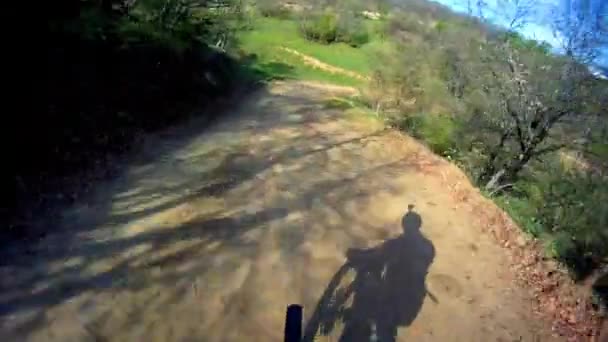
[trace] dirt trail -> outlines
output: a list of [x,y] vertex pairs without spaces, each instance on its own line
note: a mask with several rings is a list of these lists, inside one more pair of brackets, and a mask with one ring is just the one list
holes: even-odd
[[35,256],[19,265],[0,269],[0,341],[282,341],[285,307],[294,302],[304,306],[306,340],[322,334],[318,341],[368,341],[373,334],[383,341],[449,341],[551,341],[548,327],[532,314],[532,303],[526,291],[515,286],[507,270],[505,252],[482,233],[475,216],[451,196],[440,175],[451,165],[432,155],[413,140],[385,128],[374,120],[325,107],[328,98],[351,93],[349,88],[317,86],[308,82],[276,83],[250,97],[240,108],[205,130],[195,121],[149,140],[122,175],[97,187],[95,193],[59,215],[61,224],[49,229],[56,232],[44,240]]

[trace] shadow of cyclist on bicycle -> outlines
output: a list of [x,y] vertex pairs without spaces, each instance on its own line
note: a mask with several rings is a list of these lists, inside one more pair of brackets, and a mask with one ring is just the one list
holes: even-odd
[[[340,335],[340,341],[395,341],[398,327],[407,327],[413,322],[420,310],[427,293],[433,301],[437,300],[426,290],[425,279],[429,268],[434,258],[435,252],[433,245],[420,231],[422,219],[413,209],[413,205],[408,205],[408,211],[402,219],[403,234],[370,249],[350,249],[347,253],[347,261],[333,277],[321,298],[305,329],[304,341],[312,341],[315,335],[329,335],[334,329],[338,320],[343,321],[343,329]],[[354,280],[348,284],[341,286],[348,271],[355,271]]]

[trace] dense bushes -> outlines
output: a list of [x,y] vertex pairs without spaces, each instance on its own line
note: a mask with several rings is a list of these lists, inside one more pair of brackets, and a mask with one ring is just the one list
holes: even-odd
[[316,13],[303,16],[300,20],[300,29],[302,34],[306,39],[326,44],[336,42],[338,37],[338,18],[336,14],[331,12],[326,12],[324,13]]
[[453,157],[457,150],[456,143],[459,123],[456,119],[447,115],[439,114],[417,113],[399,117],[395,117],[391,118],[391,122],[392,126],[397,127],[407,132],[414,137],[425,141],[434,152],[440,155],[451,158]]
[[337,41],[346,43],[354,47],[358,47],[369,42],[370,35],[363,19],[357,15],[351,12],[344,12],[339,15],[337,29]]
[[297,16],[301,35],[306,39],[324,44],[328,44],[341,42],[356,47],[366,44],[371,39],[364,13],[367,8],[373,8],[378,4],[374,1],[368,3],[360,1],[336,0],[320,2],[316,4],[312,3],[296,4],[291,5],[271,0],[257,0],[255,6],[258,13],[264,17],[273,17],[281,19],[286,19]]
[[304,13],[300,19],[300,31],[304,38],[325,44],[341,42],[348,44],[354,47],[361,46],[369,41],[369,33],[363,18],[360,17],[351,12],[346,12],[338,14],[333,11],[328,10],[320,12]]
[[531,234],[545,240],[548,253],[570,267],[577,279],[582,277],[606,260],[608,256],[608,187],[605,178],[594,174],[569,167],[562,162],[555,161],[548,167],[536,170],[515,184],[514,190],[502,196],[503,203],[513,201],[523,201],[525,205],[512,208],[516,216],[521,218],[519,223]]

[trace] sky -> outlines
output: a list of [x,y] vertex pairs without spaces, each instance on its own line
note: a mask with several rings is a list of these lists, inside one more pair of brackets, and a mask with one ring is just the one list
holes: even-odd
[[[519,3],[533,3],[534,5],[527,16],[526,24],[516,29],[518,32],[527,38],[546,42],[553,45],[559,53],[560,42],[559,35],[554,34],[553,26],[551,21],[554,20],[556,11],[563,13],[579,5],[584,4],[588,6],[589,20],[603,20],[608,21],[608,0],[519,0]],[[508,27],[511,21],[516,16],[516,8],[515,4],[517,0],[483,0],[487,5],[484,11],[484,18],[499,26]],[[448,7],[457,12],[468,13],[468,9],[467,0],[431,0]],[[608,46],[595,63],[608,68]],[[473,5],[473,15],[479,15],[475,7],[477,0],[470,0]]]

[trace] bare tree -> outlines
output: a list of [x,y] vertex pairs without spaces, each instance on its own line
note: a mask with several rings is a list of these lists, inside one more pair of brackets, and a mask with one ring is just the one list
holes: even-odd
[[591,6],[589,2],[584,2],[576,3],[572,3],[567,3],[568,7],[560,7],[554,6],[551,11],[554,19],[552,25],[554,36],[559,43],[561,48],[565,54],[582,63],[593,63],[599,55],[603,47],[608,46],[608,3],[598,1],[596,6]]
[[537,0],[494,0],[492,6],[486,0],[461,0],[459,3],[461,7],[465,8],[469,16],[474,16],[484,21],[491,21],[498,18],[502,20],[507,28],[511,30],[519,28],[525,25],[527,21],[531,16],[534,11]]
[[519,29],[525,25],[534,12],[534,9],[536,4],[536,0],[498,0],[497,3],[499,7],[504,8],[512,8],[512,11],[509,11],[508,18],[508,29],[511,30]]
[[[601,107],[592,105],[594,89],[598,84],[583,63],[591,60],[601,46],[598,42],[596,28],[590,26],[584,21],[568,21],[566,25],[559,23],[560,34],[568,45],[567,55],[550,57],[535,51],[523,51],[512,46],[512,41],[506,36],[502,40],[491,42],[480,47],[478,70],[482,70],[476,80],[479,90],[478,98],[482,99],[478,105],[478,109],[471,121],[479,128],[488,132],[492,139],[482,138],[486,157],[479,179],[489,191],[495,192],[511,185],[530,161],[547,153],[573,146],[581,142],[570,134],[564,136],[559,128],[563,123],[582,129],[590,116],[600,115]],[[515,17],[510,21],[513,28],[526,19],[525,13],[529,13],[530,3],[526,2],[525,8],[515,11]]]

